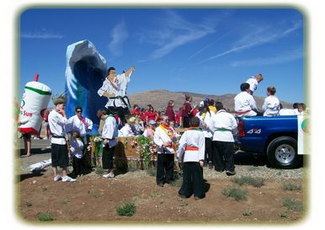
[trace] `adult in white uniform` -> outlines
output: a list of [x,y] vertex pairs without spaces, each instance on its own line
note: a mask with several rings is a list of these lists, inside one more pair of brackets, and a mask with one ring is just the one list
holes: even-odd
[[190,121],[191,128],[184,132],[179,142],[179,148],[178,146],[177,157],[179,163],[183,162],[183,182],[181,187],[178,193],[183,198],[189,198],[193,193],[196,200],[201,199],[205,197],[204,183],[202,171],[203,164],[205,152],[205,137],[202,131],[199,127],[200,123],[200,119],[197,117],[193,117]]
[[83,109],[79,106],[78,105],[75,109],[76,115],[73,116],[68,119],[67,132],[78,132],[84,143],[86,146],[88,143],[87,136],[86,136],[89,131],[90,133],[93,127],[93,123],[89,118],[85,117],[82,116]]
[[[65,104],[66,100],[64,96],[61,95],[53,98],[53,102],[55,107],[49,114],[48,121],[50,130],[52,135],[51,140],[51,158],[54,178],[54,182],[60,180],[61,178],[63,182],[71,182],[76,181],[67,175],[67,167],[69,163],[68,148],[67,149],[66,134],[65,127],[68,122],[65,111]],[[62,174],[60,175],[57,174],[57,167],[62,167]]]
[[216,102],[217,111],[216,115],[213,119],[214,123],[214,132],[212,144],[213,148],[215,170],[221,172],[225,170],[227,175],[235,175],[235,169],[233,155],[234,157],[234,139],[233,135],[237,130],[237,122],[234,116],[226,111],[223,107],[223,104],[220,102]]
[[130,104],[127,96],[126,97],[127,86],[130,80],[130,76],[135,69],[136,68],[132,67],[127,71],[120,75],[116,75],[116,70],[113,66],[108,69],[108,75],[105,79],[102,86],[98,91],[98,96],[104,96],[108,98],[108,103],[104,106],[112,113],[116,113],[121,119],[124,125],[125,121],[125,115],[129,113],[129,108]]
[[249,92],[249,84],[247,83],[242,83],[240,86],[241,92],[235,96],[234,101],[234,109],[237,117],[250,116],[256,116],[257,114],[257,109],[255,100],[251,94]]
[[280,103],[279,99],[275,96],[276,90],[276,88],[272,86],[271,86],[267,88],[267,96],[264,101],[262,108],[263,108],[264,112],[263,116],[277,116],[279,115],[280,107]]
[[255,74],[257,75],[253,76],[246,81],[246,84],[247,82],[250,86],[249,91],[252,96],[255,90],[256,90],[258,85],[263,79],[263,75],[261,74]]
[[175,147],[176,137],[177,133],[169,124],[168,116],[164,115],[161,118],[161,123],[155,130],[154,139],[154,143],[158,146],[157,169],[157,174],[156,179],[157,185],[163,187],[164,183],[171,184],[174,179],[173,175],[174,167],[174,155],[176,150]]

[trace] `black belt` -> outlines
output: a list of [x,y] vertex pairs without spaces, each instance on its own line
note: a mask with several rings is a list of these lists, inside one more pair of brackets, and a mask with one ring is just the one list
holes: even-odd
[[65,136],[52,136],[52,138],[64,138],[65,140]]

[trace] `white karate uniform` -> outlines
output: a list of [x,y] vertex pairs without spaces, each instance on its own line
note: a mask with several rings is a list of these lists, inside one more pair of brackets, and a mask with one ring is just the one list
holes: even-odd
[[119,131],[118,129],[118,136],[121,137],[130,137],[134,136],[134,134],[131,127],[127,122]]
[[70,139],[70,150],[71,154],[79,159],[81,159],[82,158],[84,154],[83,149],[84,151],[84,143],[80,138],[76,138],[72,137]]
[[215,113],[211,111],[209,112],[211,113],[207,112],[206,114],[204,118],[203,119],[203,114],[197,113],[196,115],[200,120],[200,128],[201,128],[203,133],[206,139],[207,138],[212,138],[213,134],[213,130],[212,132],[213,126],[213,118],[215,115]]
[[250,91],[254,92],[257,88],[258,84],[258,82],[255,77],[256,76],[254,76],[250,78],[245,82],[248,83],[250,86]]
[[[159,147],[158,152],[158,154],[161,154],[162,152],[162,147],[163,143],[172,142],[171,138],[166,133],[159,125],[155,130],[154,139],[154,143]],[[175,152],[175,150],[173,148],[169,147],[165,147],[165,152],[163,153],[170,154],[174,154]],[[174,132],[174,135],[176,135],[176,131],[175,130],[171,128]]]
[[79,119],[77,115],[74,115],[68,119],[68,125],[67,123],[66,130],[67,132],[71,132],[75,131],[79,132],[81,138],[83,138],[84,143],[87,143],[86,133],[92,130],[93,126],[93,122],[89,119],[84,117],[86,125]]
[[109,140],[109,144],[108,142],[110,148],[115,146],[116,144],[117,146],[117,139],[116,139],[118,131],[117,128],[117,123],[115,118],[111,116],[107,116],[105,119],[102,131],[102,137],[103,139],[107,139]]
[[216,115],[213,119],[214,125],[213,124],[214,130],[213,141],[232,142],[234,142],[234,138],[233,135],[237,130],[237,123],[235,117],[231,114],[227,112],[224,110],[221,110],[217,111]]
[[[200,160],[204,160],[205,154],[205,138],[203,132],[200,130],[188,130],[183,133],[179,142],[179,145],[177,153],[177,157],[179,162],[199,162]],[[198,150],[191,150],[186,148],[189,146],[198,148]]]
[[[115,94],[115,96],[119,96],[123,97],[126,95],[127,85],[130,80],[130,75],[128,78],[124,73],[120,75],[118,75],[116,76],[117,84],[117,89],[114,88],[109,80],[106,77],[101,88],[97,92],[99,96],[103,96],[104,92],[106,92],[110,94]],[[125,108],[129,105],[125,105],[125,103],[120,99],[109,99],[108,97],[108,101],[105,106],[106,108],[110,107],[114,107],[114,104],[116,107],[120,107]],[[127,103],[129,102],[125,99],[124,101]]]
[[266,97],[264,101],[263,107],[262,107],[265,111],[263,115],[264,116],[278,116],[279,114],[280,107],[280,103],[279,99],[275,96],[273,95],[269,95],[271,96]]
[[235,96],[234,101],[234,108],[237,117],[248,116],[255,116],[258,114],[252,109],[256,110],[257,109],[255,100],[252,95],[245,91],[243,91],[241,92]]
[[[66,135],[65,126],[66,126],[68,122],[69,121],[54,109],[49,113],[48,119],[50,130],[52,135],[51,139],[51,143],[54,144],[65,145],[66,143],[66,139],[64,138]],[[61,138],[56,138],[56,137],[60,137]]]

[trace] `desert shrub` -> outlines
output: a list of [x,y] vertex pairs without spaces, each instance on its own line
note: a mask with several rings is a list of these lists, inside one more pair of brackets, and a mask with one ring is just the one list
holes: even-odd
[[262,187],[264,184],[265,186],[264,179],[260,178],[253,178],[249,176],[243,176],[239,177],[233,178],[233,182],[241,186],[244,185],[251,185],[255,187]]
[[40,213],[37,215],[38,220],[41,221],[53,221],[53,219],[51,215],[50,214]]
[[136,207],[134,203],[130,202],[129,202],[127,203],[126,203],[117,207],[116,206],[116,211],[119,216],[133,216],[136,210]]
[[100,175],[100,176],[104,174],[104,171],[102,167],[96,167],[95,169],[95,173],[96,175]]
[[252,211],[250,208],[248,209],[243,212],[243,216],[251,216],[253,212]]
[[301,201],[289,198],[290,199],[285,199],[282,204],[282,205],[290,210],[300,212],[303,210],[303,206]]
[[146,170],[146,172],[149,174],[147,175],[154,176],[155,178],[157,169],[155,167],[151,166],[152,167],[148,167]]
[[294,183],[290,182],[287,182],[282,185],[283,190],[290,191],[302,190],[301,189],[301,185],[299,184]]
[[243,200],[247,200],[247,191],[245,190],[240,189],[236,188],[227,188],[229,189],[224,189],[222,193],[222,194],[228,198],[230,197],[231,198],[235,199],[237,201]]

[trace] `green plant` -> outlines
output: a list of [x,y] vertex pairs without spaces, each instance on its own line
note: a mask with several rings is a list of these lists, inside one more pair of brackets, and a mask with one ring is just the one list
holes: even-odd
[[301,190],[301,185],[299,184],[294,183],[290,182],[286,182],[288,183],[284,183],[282,186],[283,190],[290,191]]
[[99,167],[96,167],[95,169],[95,173],[96,175],[100,175],[100,176],[104,174],[104,172],[103,168]]
[[300,212],[303,210],[303,206],[301,201],[290,198],[289,199],[285,199],[282,204],[282,205],[290,210]]
[[231,198],[235,199],[237,201],[243,200],[247,200],[247,191],[245,190],[240,189],[236,188],[227,188],[229,189],[224,189],[222,193],[222,194],[228,198],[230,197]]
[[119,216],[133,216],[135,214],[136,208],[135,204],[131,202],[127,202],[129,203],[126,203],[122,205],[116,207],[116,211]]
[[152,140],[151,139],[146,137],[142,135],[139,135],[137,138],[137,142],[139,146],[140,154],[140,159],[143,159],[144,161],[145,167],[148,168],[152,158],[150,148]]
[[40,213],[37,215],[38,220],[41,221],[53,221],[53,219],[51,215],[50,214]]
[[251,216],[253,212],[252,211],[250,208],[248,209],[243,212],[243,216]]
[[237,177],[233,179],[233,182],[241,186],[246,184],[247,185],[251,185],[255,187],[262,187],[264,184],[264,179],[260,178],[253,178],[249,176],[240,176],[242,177]]
[[287,211],[282,211],[284,212],[280,212],[279,215],[281,218],[287,218],[288,214]]

